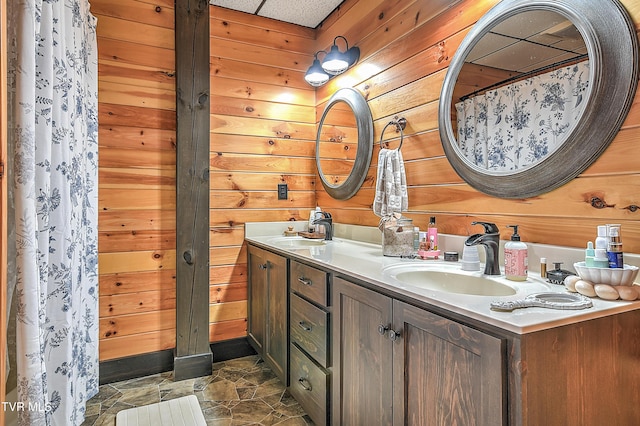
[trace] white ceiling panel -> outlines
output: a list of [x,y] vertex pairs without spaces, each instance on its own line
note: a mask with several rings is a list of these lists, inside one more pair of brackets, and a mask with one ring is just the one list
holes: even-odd
[[262,0],[211,0],[210,4],[227,8],[235,10],[242,12],[253,14],[258,10],[258,8],[262,2]]
[[343,0],[210,0],[210,4],[256,15],[312,28],[315,28],[343,2]]

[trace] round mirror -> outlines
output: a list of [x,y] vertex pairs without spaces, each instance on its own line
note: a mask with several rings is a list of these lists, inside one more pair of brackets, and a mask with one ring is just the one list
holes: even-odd
[[456,171],[470,185],[487,194],[507,198],[525,198],[541,194],[563,185],[584,171],[606,148],[616,135],[632,104],[638,80],[638,43],[633,23],[617,0],[603,0],[594,5],[567,0],[544,1],[518,0],[504,0],[479,20],[462,42],[451,63],[444,81],[439,107],[440,134],[445,154]]
[[344,88],[337,91],[329,100],[325,108],[319,124],[316,140],[316,164],[320,178],[324,188],[332,198],[343,200],[351,198],[359,189],[366,177],[371,160],[373,148],[373,120],[366,100],[356,89]]

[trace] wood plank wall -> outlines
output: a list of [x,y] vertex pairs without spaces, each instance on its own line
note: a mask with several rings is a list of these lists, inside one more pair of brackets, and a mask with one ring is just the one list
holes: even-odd
[[174,0],[91,0],[91,11],[98,19],[99,83],[99,183],[100,360],[107,360],[175,347],[175,206],[176,122],[174,38]]
[[[307,218],[309,209],[315,207],[315,91],[302,79],[313,58],[315,30],[212,6],[210,10],[211,93],[210,216],[210,340],[214,342],[245,336],[247,309],[246,251],[244,244],[244,222],[301,220]],[[277,200],[277,186],[280,182],[288,184],[288,200]]]
[[[640,172],[635,147],[640,121],[640,108],[636,101],[622,131],[598,161],[574,181],[550,193],[523,200],[503,200],[483,195],[461,181],[444,156],[437,130],[437,105],[441,84],[453,53],[472,24],[499,0],[392,0],[347,0],[316,31],[211,6],[211,82],[210,341],[215,342],[246,335],[246,262],[243,224],[248,221],[306,220],[309,209],[319,205],[331,212],[337,222],[374,226],[378,219],[371,211],[379,135],[388,120],[399,113],[409,120],[403,148],[410,189],[410,216],[423,229],[431,215],[436,215],[440,232],[464,235],[479,231],[469,225],[475,219],[494,221],[500,226],[518,222],[524,241],[582,247],[600,223],[621,222],[626,251],[640,252],[639,212],[628,206],[640,205]],[[100,145],[100,282],[101,360],[106,360],[175,347],[175,142],[174,21],[173,0],[92,0],[92,12],[98,17]],[[316,182],[314,155],[316,124],[328,99],[340,86],[356,87],[367,97],[375,122],[374,160],[364,187],[352,199],[342,202],[331,199]],[[336,35],[343,35],[362,50],[358,65],[315,92],[302,78],[316,50],[328,48]],[[640,0],[622,0],[624,4],[640,28]],[[277,200],[277,183],[288,183],[289,199]],[[604,207],[598,210],[589,204],[592,197],[602,198]],[[398,138],[387,130],[390,147]]]
[[[500,199],[479,193],[461,180],[444,156],[437,128],[437,110],[440,90],[446,70],[458,45],[475,21],[498,1],[494,0],[481,1],[471,0],[438,2],[421,0],[375,1],[359,0],[356,5],[327,21],[317,32],[318,48],[327,47],[335,35],[344,34],[350,42],[360,47],[361,57],[358,65],[317,90],[318,115],[331,94],[341,86],[354,86],[366,96],[373,115],[375,128],[375,147],[373,163],[363,188],[349,201],[332,200],[319,184],[316,189],[317,203],[330,211],[337,222],[375,226],[379,220],[371,211],[375,185],[375,170],[377,166],[378,140],[383,126],[395,115],[405,116],[408,121],[403,148],[409,193],[409,211],[405,213],[421,228],[426,228],[430,216],[436,216],[440,232],[463,235],[482,231],[470,225],[473,220],[487,220],[499,225],[504,240],[509,237],[506,224],[519,224],[523,241],[579,247],[585,247],[588,240],[594,240],[596,225],[607,223],[622,223],[624,251],[640,253],[640,211],[635,206],[640,206],[640,164],[635,153],[639,134],[640,116],[639,94],[622,129],[604,154],[580,176],[561,188],[537,197],[515,200]],[[636,23],[636,31],[640,26],[640,0],[622,0]],[[603,201],[598,207],[592,206],[591,201],[595,196]],[[441,2],[448,8],[436,16]],[[390,143],[391,147],[397,146],[397,135]]]

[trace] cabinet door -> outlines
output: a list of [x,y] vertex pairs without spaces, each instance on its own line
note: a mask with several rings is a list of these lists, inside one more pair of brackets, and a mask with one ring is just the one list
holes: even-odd
[[505,424],[506,409],[503,384],[506,366],[503,341],[476,330],[405,303],[394,300],[393,311],[394,330],[400,335],[393,345],[394,391],[394,425],[480,425],[492,426]]
[[266,252],[267,268],[267,292],[266,296],[267,310],[266,325],[267,323],[267,338],[265,344],[265,350],[264,357],[285,386],[288,386],[288,376],[287,372],[288,362],[288,312],[287,259],[274,253]]
[[247,329],[249,342],[260,355],[264,355],[264,347],[266,335],[267,297],[267,260],[265,257],[268,252],[253,246],[248,246],[248,320]]
[[392,300],[388,297],[338,278],[334,278],[332,298],[333,304],[333,326],[332,345],[333,349],[332,400],[332,425],[389,425],[392,421],[392,378],[393,372],[392,359],[393,345],[389,339],[388,329],[392,319]]

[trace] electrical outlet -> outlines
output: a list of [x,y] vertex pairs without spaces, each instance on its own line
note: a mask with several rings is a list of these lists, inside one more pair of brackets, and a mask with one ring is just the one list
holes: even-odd
[[287,200],[288,198],[288,187],[286,183],[282,184],[278,184],[278,199],[281,200]]

